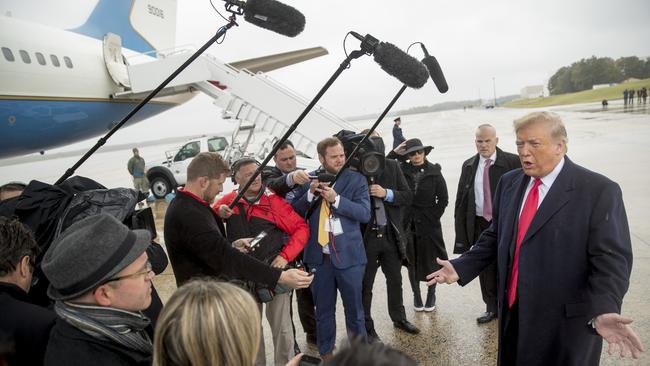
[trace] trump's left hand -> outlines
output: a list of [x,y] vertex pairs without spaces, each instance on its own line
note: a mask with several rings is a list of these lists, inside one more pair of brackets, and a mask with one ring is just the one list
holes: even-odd
[[615,313],[608,313],[597,316],[594,321],[595,329],[608,343],[608,354],[611,355],[615,352],[616,344],[620,349],[620,357],[625,357],[625,353],[629,351],[634,359],[638,358],[639,354],[644,351],[644,349],[639,337],[633,330],[630,325],[633,321],[630,317],[625,317]]

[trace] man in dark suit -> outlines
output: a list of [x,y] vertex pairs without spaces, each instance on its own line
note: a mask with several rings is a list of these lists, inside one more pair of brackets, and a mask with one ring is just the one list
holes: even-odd
[[[467,251],[478,239],[480,235],[489,225],[492,219],[492,203],[497,184],[502,175],[511,170],[521,167],[517,155],[502,151],[497,147],[498,141],[495,128],[489,124],[482,124],[476,129],[475,142],[478,153],[465,161],[462,165],[462,170],[458,186],[455,207],[455,228],[456,236],[454,254],[461,254]],[[479,324],[490,322],[497,317],[497,275],[496,260],[479,274],[482,297],[486,305],[486,312],[476,319]]]
[[566,155],[567,134],[561,119],[554,113],[534,112],[514,122],[518,152],[523,168],[505,174],[498,185],[493,204],[493,222],[470,250],[457,259],[449,261],[437,260],[443,268],[427,276],[430,282],[467,284],[496,259],[498,264],[499,324],[499,365],[598,365],[604,337],[611,349],[618,343],[622,356],[629,351],[635,359],[643,349],[641,342],[630,326],[632,319],[620,315],[623,298],[628,288],[632,262],[632,253],[629,230],[620,187],[609,179],[575,164]]
[[[366,329],[368,334],[368,340],[372,343],[381,340],[375,330],[371,313],[374,279],[380,265],[386,278],[388,307],[389,315],[395,327],[412,334],[417,334],[421,331],[407,320],[403,303],[402,278],[401,271],[402,263],[406,260],[405,235],[402,224],[403,218],[403,209],[411,203],[413,194],[410,189],[397,161],[392,159],[386,159],[384,168],[379,176],[370,178],[369,190],[372,201],[372,216],[369,224],[365,226],[364,235],[364,240],[366,247],[367,264],[363,282],[363,299]],[[383,151],[383,142],[378,134],[374,131],[372,139],[380,142]],[[378,214],[382,209],[384,214]],[[365,130],[362,134],[369,132]]]
[[[344,306],[348,335],[366,340],[366,333],[362,300],[362,282],[367,260],[360,227],[360,223],[367,223],[370,218],[370,207],[368,187],[365,176],[346,168],[340,176],[333,187],[315,180],[302,186],[301,193],[297,192],[293,205],[296,211],[301,215],[312,212],[308,219],[310,230],[310,238],[304,250],[304,262],[308,269],[316,269],[311,288],[316,307],[318,351],[324,359],[331,359],[336,337],[335,325],[336,301],[338,287]],[[329,173],[336,174],[343,166],[346,158],[342,144],[337,138],[331,137],[320,141],[317,146],[318,156],[323,168]],[[309,209],[310,205],[314,204],[315,194],[320,196],[313,211]]]

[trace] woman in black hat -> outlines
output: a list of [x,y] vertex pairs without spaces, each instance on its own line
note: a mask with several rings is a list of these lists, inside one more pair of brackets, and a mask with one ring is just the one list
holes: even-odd
[[435,285],[429,287],[425,303],[423,305],[420,289],[420,281],[426,282],[425,276],[439,268],[435,258],[448,259],[442,234],[440,219],[448,203],[448,194],[446,184],[441,172],[441,166],[428,161],[426,157],[434,147],[424,146],[419,139],[415,138],[404,142],[388,155],[389,158],[396,158],[402,161],[401,168],[414,195],[411,206],[406,209],[404,225],[408,239],[407,250],[409,278],[414,295],[414,307],[416,311],[432,312],[435,308]]

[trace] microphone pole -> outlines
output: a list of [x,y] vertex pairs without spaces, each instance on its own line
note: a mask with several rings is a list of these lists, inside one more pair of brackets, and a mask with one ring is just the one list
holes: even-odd
[[226,34],[227,30],[236,25],[238,25],[234,15],[229,17],[229,23],[219,28],[215,35],[199,49],[157,87],[152,91],[136,106],[116,125],[104,136],[87,152],[70,168],[53,184],[58,185],[63,183],[66,179],[73,175],[76,169],[80,166],[96,151],[105,144],[108,139],[127,122],[143,107],[152,99],[179,74],[197,58],[208,48],[220,38]]
[[383,119],[403,93],[406,90],[407,86],[405,83],[398,91],[379,117],[362,139],[355,147],[346,160],[344,164],[337,174],[332,182],[332,184],[336,181],[345,169],[350,165],[352,158],[358,151],[365,141],[367,141]]
[[[332,184],[336,181],[344,169],[348,167],[352,158],[356,153],[360,147],[370,136],[392,107],[401,96],[408,85],[404,84],[391,101],[368,132],[357,145],[352,152],[349,157],[345,162],[343,166],[339,171],[332,182]],[[447,85],[444,76],[437,77],[443,73],[440,71],[438,66],[439,73],[434,75],[433,70],[428,70],[431,77],[438,88],[443,93],[447,91]],[[422,42],[413,42],[407,49],[407,53],[411,46],[419,43],[426,57],[431,57],[428,52],[425,46]],[[443,78],[440,84],[444,84],[444,88],[438,86],[439,83],[437,78]],[[359,38],[360,35],[352,33],[355,37]]]
[[246,191],[268,163],[272,157],[276,154],[280,147],[290,136],[323,95],[344,70],[348,68],[352,59],[358,58],[368,53],[364,49],[352,51],[340,65],[339,67],[317,94],[297,119],[290,127],[278,142],[275,143],[275,147],[267,155],[262,163],[258,167],[254,173],[244,186],[239,189],[238,193],[229,206],[232,210],[236,204],[243,196]]

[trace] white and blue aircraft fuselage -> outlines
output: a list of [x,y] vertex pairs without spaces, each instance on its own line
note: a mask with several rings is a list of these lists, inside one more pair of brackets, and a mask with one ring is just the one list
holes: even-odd
[[[76,29],[64,30],[5,16],[0,16],[0,158],[26,154],[72,143],[105,133],[137,104],[140,100],[115,99],[111,96],[125,89],[109,75],[103,49],[103,36],[109,32],[121,35],[124,53],[136,55],[156,50],[132,25],[138,0],[100,0],[85,24]],[[175,27],[175,2],[166,0],[154,7],[148,5],[139,17],[150,17],[151,21],[166,22],[157,26],[166,28],[171,36],[167,43],[172,42]],[[163,112],[190,99],[194,93],[186,93],[154,99],[130,120],[136,122]],[[168,19],[160,18],[160,11],[164,11]]]

